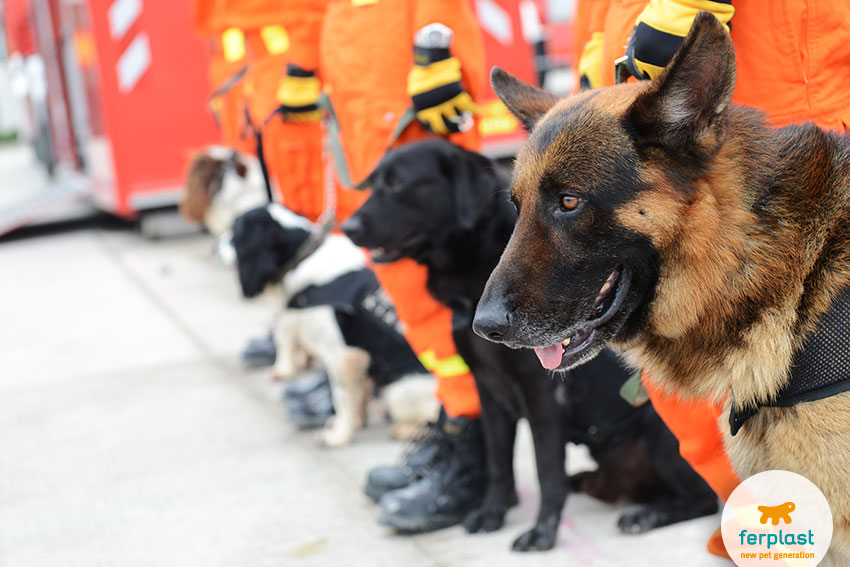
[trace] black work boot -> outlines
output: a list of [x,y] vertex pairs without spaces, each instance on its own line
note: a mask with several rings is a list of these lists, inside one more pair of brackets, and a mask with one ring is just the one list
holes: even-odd
[[484,444],[480,421],[466,418],[455,418],[447,420],[441,427],[447,441],[442,445],[449,450],[438,455],[422,473],[421,478],[405,487],[384,494],[379,501],[381,512],[379,522],[405,533],[415,533],[435,530],[461,523],[465,516],[480,505],[486,492],[487,478]]
[[430,422],[425,425],[412,443],[402,460],[401,464],[392,466],[378,466],[369,471],[364,493],[376,502],[386,493],[406,486],[419,478],[427,466],[439,455],[448,451],[444,445],[449,441],[441,426],[448,419],[442,408],[437,422]]

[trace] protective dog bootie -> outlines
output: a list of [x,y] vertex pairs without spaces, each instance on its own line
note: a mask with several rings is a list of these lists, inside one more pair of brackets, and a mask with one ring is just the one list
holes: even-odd
[[241,356],[243,365],[250,368],[262,368],[271,366],[275,363],[276,355],[276,348],[271,332],[267,335],[251,339],[243,350]]
[[284,388],[283,395],[283,400],[295,400],[300,399],[321,388],[329,388],[329,379],[326,371],[322,370],[314,373],[306,373],[288,382]]
[[319,375],[308,380],[306,384],[299,384],[295,382],[299,387],[293,386],[294,391],[285,390],[283,399],[288,409],[287,419],[299,429],[304,430],[322,427],[334,413],[333,401],[329,381],[326,373],[322,371]]
[[481,505],[486,489],[487,480],[484,444],[480,421],[461,417],[446,420],[441,428],[446,440],[443,445],[448,451],[441,451],[423,471],[420,478],[403,488],[388,492],[381,497],[379,503],[381,510],[379,522],[405,533],[415,533],[431,531],[459,524],[470,511]]

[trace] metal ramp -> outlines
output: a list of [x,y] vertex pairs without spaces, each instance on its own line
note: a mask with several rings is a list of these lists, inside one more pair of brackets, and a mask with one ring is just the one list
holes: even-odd
[[65,221],[84,217],[95,213],[96,209],[89,202],[89,189],[83,178],[76,179],[72,178],[50,183],[47,187],[13,204],[4,206],[0,211],[0,237],[17,229],[34,224]]

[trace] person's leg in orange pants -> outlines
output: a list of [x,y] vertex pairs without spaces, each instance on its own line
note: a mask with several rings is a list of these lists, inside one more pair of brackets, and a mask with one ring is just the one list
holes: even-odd
[[[719,419],[723,411],[723,404],[711,404],[701,400],[684,400],[674,395],[668,395],[653,386],[651,376],[644,373],[642,380],[655,410],[678,440],[680,454],[709,485],[719,498],[725,502],[741,480],[733,468],[725,449],[719,423]],[[710,553],[723,557],[728,557],[718,528],[707,543],[707,548]]]
[[451,311],[428,294],[422,294],[427,278],[427,268],[407,258],[390,264],[376,264],[373,268],[382,286],[394,300],[399,317],[409,329],[406,333],[406,337],[426,368],[436,375],[437,396],[448,416],[476,418],[480,416],[480,405],[474,380],[462,358],[457,355],[451,333],[445,331],[451,328]]
[[[339,139],[350,178],[355,185],[366,178],[389,147],[394,127],[414,102],[408,91],[408,78],[414,69],[414,38],[420,29],[437,21],[452,30],[451,53],[460,64],[462,88],[474,101],[483,88],[484,72],[483,40],[470,4],[465,0],[408,0],[368,2],[329,0],[322,30],[319,73],[329,95],[339,127]],[[400,467],[379,467],[370,471],[367,493],[374,498],[381,496],[382,522],[407,531],[424,531],[457,523],[483,496],[486,485],[484,450],[479,415],[479,402],[474,380],[456,350],[452,336],[451,311],[439,303],[427,292],[427,269],[409,260],[375,267],[378,278],[395,305],[407,339],[423,364],[436,375],[438,396],[448,417],[431,430],[430,441],[419,442]],[[337,196],[337,218],[344,221],[368,195],[340,186]],[[481,146],[477,127],[463,134],[449,136],[449,140],[475,151]],[[417,121],[409,125],[395,145],[421,140],[429,135]]]
[[[407,77],[413,65],[413,37],[418,29],[433,22],[443,23],[454,31],[451,50],[461,63],[463,86],[475,100],[482,91],[484,79],[483,43],[476,19],[468,3],[458,0],[446,0],[363,3],[338,0],[329,2],[322,31],[319,72],[327,87],[339,123],[346,164],[353,182],[357,183],[369,174],[386,151],[391,131],[412,102],[407,92]],[[479,417],[480,409],[474,379],[457,354],[451,334],[451,311],[431,297],[425,286],[427,273],[425,268],[408,261],[375,267],[378,279],[391,297],[405,328],[405,335],[414,351],[437,377],[437,394],[449,417]],[[341,223],[364,201],[368,193],[339,186],[337,196],[337,218]],[[473,151],[480,149],[480,135],[476,127],[467,132],[449,136],[449,140]],[[430,135],[415,121],[396,142],[396,146],[426,138]],[[382,29],[380,37],[371,32]]]

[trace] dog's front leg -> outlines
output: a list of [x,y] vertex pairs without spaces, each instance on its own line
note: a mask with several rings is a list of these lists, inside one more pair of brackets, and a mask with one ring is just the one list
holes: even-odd
[[328,422],[321,434],[321,440],[327,447],[337,447],[345,445],[352,441],[357,430],[361,429],[364,424],[365,389],[370,356],[364,350],[356,348],[348,348],[339,356],[334,358],[333,363],[327,368],[335,410],[335,414]]
[[502,528],[507,510],[518,503],[514,482],[513,467],[513,460],[517,421],[515,417],[511,416],[493,396],[487,387],[476,378],[481,406],[481,419],[486,451],[488,478],[487,490],[481,507],[470,512],[464,520],[464,527],[468,533],[491,532]]
[[565,409],[558,403],[555,388],[562,385],[541,380],[525,380],[520,383],[527,406],[534,409],[526,412],[532,434],[541,499],[537,520],[533,528],[516,539],[512,545],[515,551],[550,550],[555,545],[562,512],[569,490],[569,484],[565,469],[566,449],[566,439],[563,416]]
[[652,529],[712,514],[718,510],[718,499],[708,485],[680,455],[678,442],[655,411],[649,411],[635,427],[641,427],[643,437],[642,441],[654,472],[668,496],[654,503],[625,512],[618,521],[618,529],[624,533],[642,533]]

